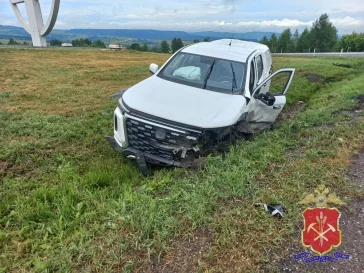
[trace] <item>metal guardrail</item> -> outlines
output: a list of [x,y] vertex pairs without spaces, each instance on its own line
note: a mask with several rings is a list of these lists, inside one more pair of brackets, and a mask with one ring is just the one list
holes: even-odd
[[274,53],[271,55],[276,56],[294,56],[301,57],[299,56],[306,57],[338,57],[357,58],[364,58],[364,52],[342,52],[344,53],[336,52],[326,52],[324,53]]

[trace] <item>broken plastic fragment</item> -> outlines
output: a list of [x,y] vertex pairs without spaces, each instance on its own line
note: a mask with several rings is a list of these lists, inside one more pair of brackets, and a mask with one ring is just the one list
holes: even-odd
[[122,97],[126,90],[127,92],[128,88],[124,88],[126,89],[123,89],[116,93],[110,96],[110,99],[118,99]]
[[270,213],[271,216],[276,216],[280,218],[282,218],[284,217],[284,213],[285,209],[283,206],[284,205],[276,204],[271,204],[255,203],[255,207],[263,206],[266,211]]

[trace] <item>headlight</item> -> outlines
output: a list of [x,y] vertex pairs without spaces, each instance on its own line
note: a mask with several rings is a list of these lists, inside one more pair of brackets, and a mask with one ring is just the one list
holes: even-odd
[[129,113],[130,111],[129,109],[123,101],[121,97],[118,101],[118,107],[121,111],[124,116],[125,113]]

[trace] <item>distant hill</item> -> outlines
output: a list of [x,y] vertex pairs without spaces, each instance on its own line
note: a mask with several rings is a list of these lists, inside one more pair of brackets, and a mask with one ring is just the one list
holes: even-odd
[[193,36],[192,36],[185,32],[181,31],[163,31],[155,30],[133,29],[71,29],[66,32],[73,35],[82,35],[104,37],[123,37],[139,39],[163,40],[170,40],[175,37],[179,37],[183,40],[193,40]]
[[280,35],[280,33],[272,32],[257,32],[259,31],[254,32],[238,33],[226,32],[222,32],[207,31],[203,32],[197,32],[191,33],[189,34],[193,34],[205,37],[212,37],[220,39],[223,38],[231,38],[249,40],[258,41],[262,39],[265,35],[268,39],[269,38],[271,37],[273,33],[277,35],[278,38]]
[[[168,31],[141,29],[76,29],[64,30],[54,29],[48,36],[48,40],[53,39],[57,39],[65,41],[70,41],[77,38],[83,37],[87,37],[91,40],[95,40],[99,39],[108,42],[118,38],[132,38],[140,41],[151,40],[171,40],[175,37],[180,38],[185,41],[192,41],[196,39],[202,41],[205,37],[209,37],[213,40],[224,38],[231,38],[233,33],[225,32],[215,32],[211,31],[199,32]],[[10,39],[10,38],[30,40],[30,36],[23,28],[12,26],[6,26],[0,25],[0,38]],[[270,37],[274,32],[249,32],[247,33],[235,33],[233,38],[253,41],[257,41],[261,39],[265,36]],[[277,33],[275,34],[278,36],[281,34]]]
[[4,36],[9,36],[9,39],[10,38],[17,36],[15,37],[21,36],[25,36],[29,38],[30,36],[23,28],[12,26],[6,26],[0,25],[0,38],[8,38],[8,37],[1,37]]

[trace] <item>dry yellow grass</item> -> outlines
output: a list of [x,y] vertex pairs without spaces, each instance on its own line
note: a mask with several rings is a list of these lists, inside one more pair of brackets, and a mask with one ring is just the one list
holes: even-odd
[[52,114],[71,115],[86,111],[93,111],[105,106],[109,102],[108,96],[123,88],[130,86],[151,75],[148,68],[150,63],[154,62],[161,65],[168,59],[169,55],[153,53],[139,53],[127,51],[81,50],[1,50],[0,84],[0,92],[12,99],[5,105],[1,103],[0,110],[19,111],[30,110]]

